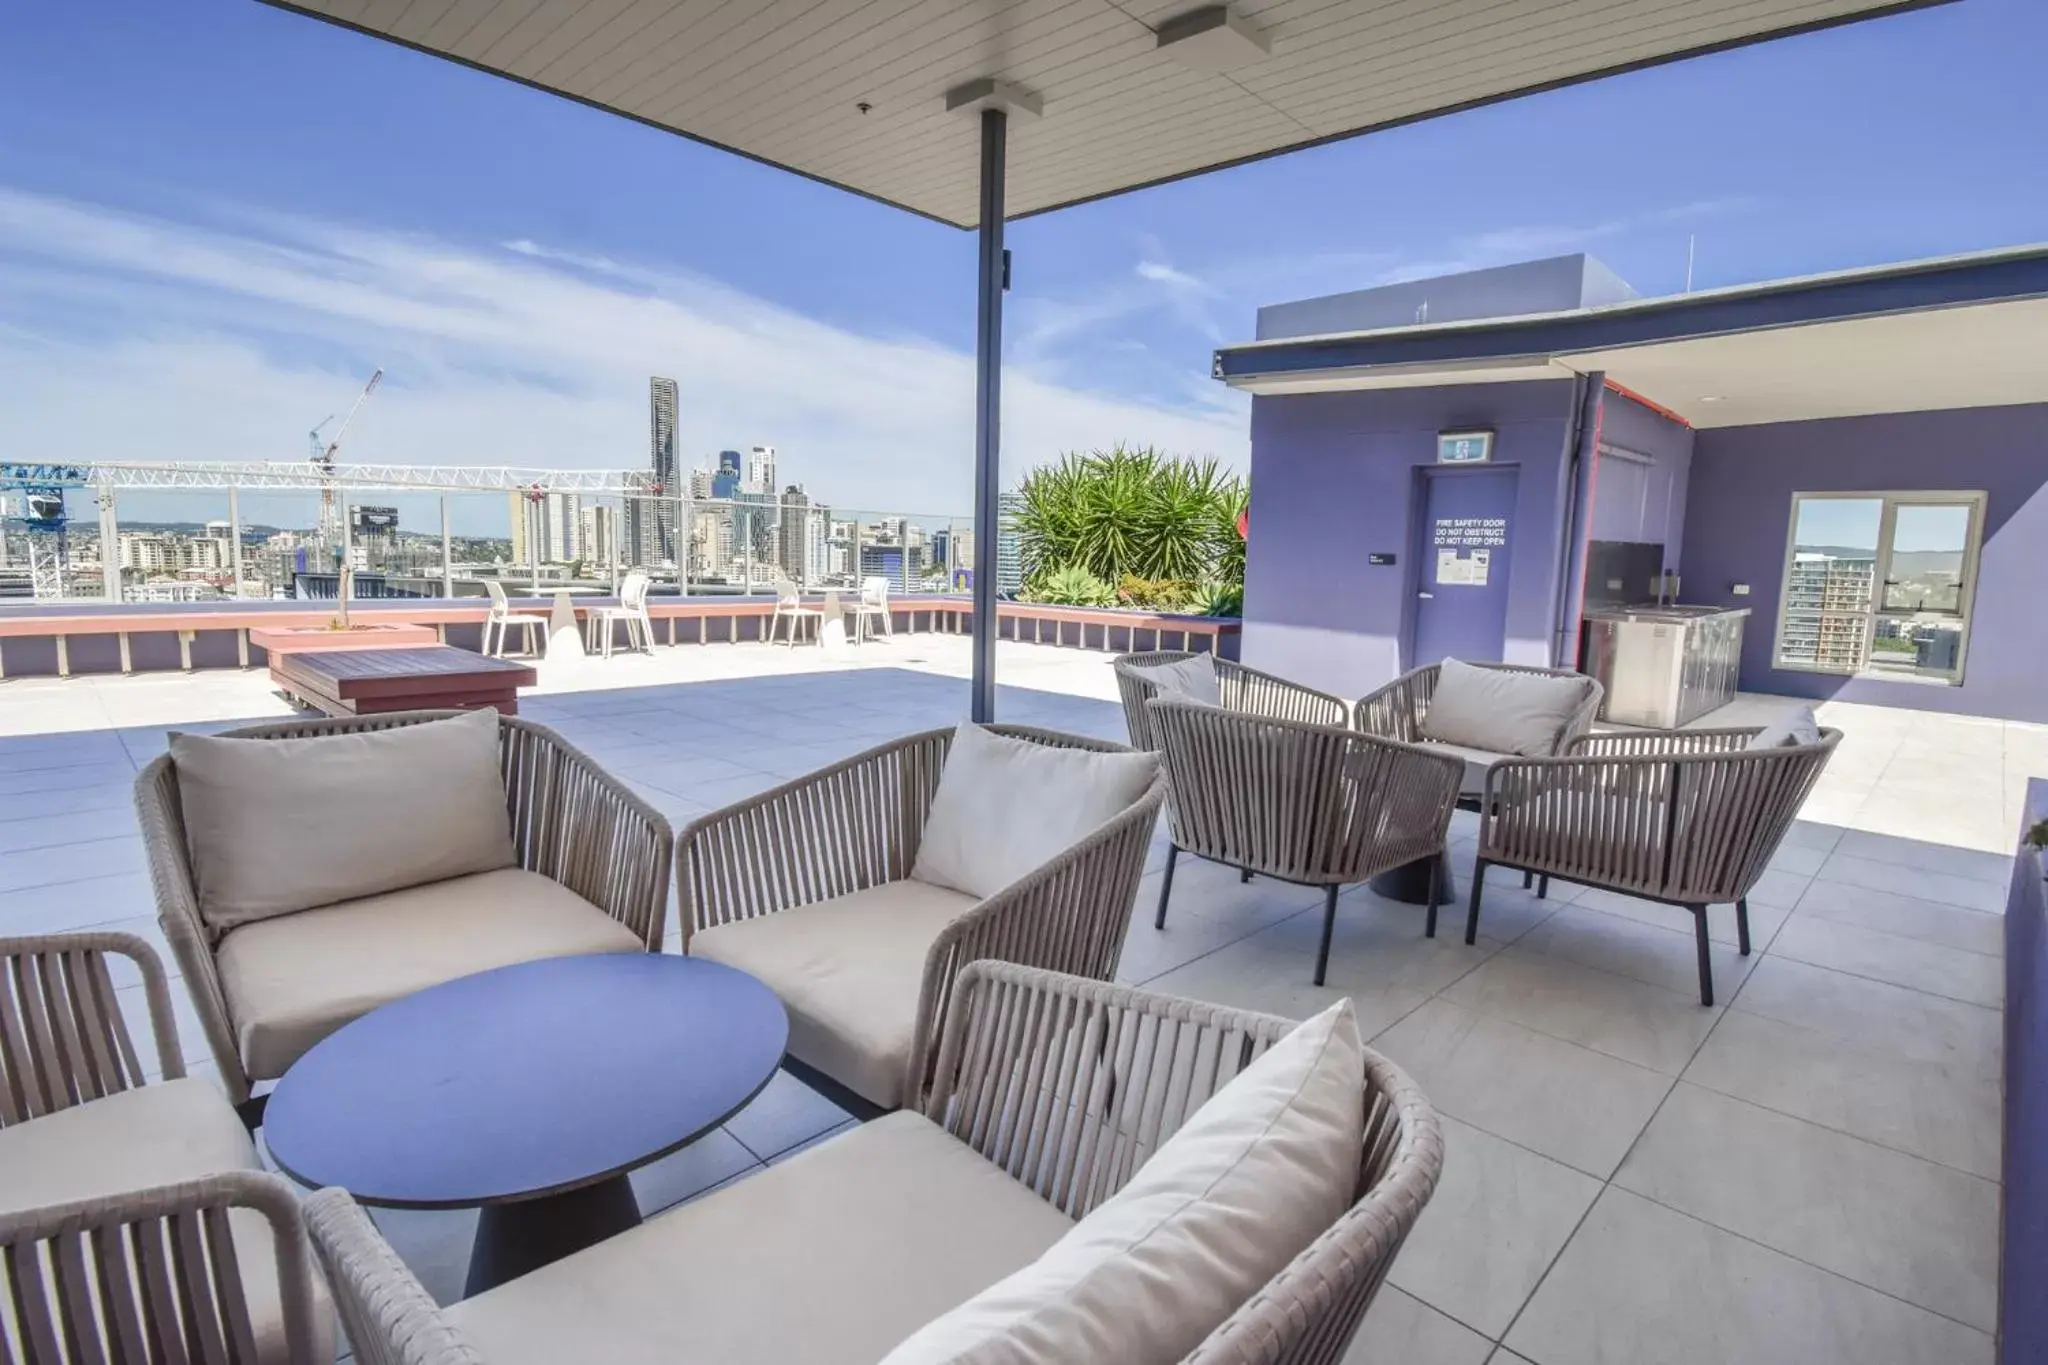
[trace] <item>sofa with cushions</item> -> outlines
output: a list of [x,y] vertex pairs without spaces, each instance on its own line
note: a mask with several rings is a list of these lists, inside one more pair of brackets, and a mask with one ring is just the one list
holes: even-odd
[[1162,696],[1261,717],[1327,726],[1347,726],[1350,712],[1345,700],[1208,653],[1153,652],[1122,655],[1113,661],[1131,744],[1138,749],[1156,751],[1162,746],[1147,709],[1150,702]]
[[1484,790],[1486,769],[1505,758],[1561,754],[1590,730],[1605,695],[1599,681],[1575,672],[1522,665],[1450,660],[1415,669],[1356,702],[1354,724],[1362,732],[1405,742],[1427,744],[1461,759],[1467,767],[1461,795],[1472,804]]
[[229,1096],[255,1121],[252,1086],[276,1078],[324,1036],[379,1005],[457,977],[533,959],[603,951],[659,951],[668,895],[674,835],[662,815],[544,726],[484,711],[403,713],[250,727],[214,736],[177,734],[137,778],[136,798],[161,924],[178,959]]
[[1157,758],[1113,743],[1026,727],[962,725],[896,740],[716,812],[688,825],[679,838],[678,888],[685,951],[746,971],[774,989],[789,1013],[791,1069],[850,1109],[870,1115],[918,1103],[926,1057],[962,967],[990,957],[1107,981],[1116,969],[1165,787]]
[[358,1358],[382,1365],[500,1365],[587,1360],[619,1365],[933,1364],[944,1361],[1117,1362],[1122,1365],[1259,1360],[1336,1365],[1441,1172],[1442,1140],[1435,1114],[1402,1072],[1362,1044],[1348,1000],[1303,1024],[1000,963],[977,962],[960,974],[923,1105],[850,1130],[589,1249],[450,1307],[438,1308],[342,1189],[311,1198],[306,1220]]

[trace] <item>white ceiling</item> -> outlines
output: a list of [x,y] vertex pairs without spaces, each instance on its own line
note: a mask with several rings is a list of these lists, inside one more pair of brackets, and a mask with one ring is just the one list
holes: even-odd
[[1016,217],[1304,145],[1672,57],[1912,5],[1868,0],[1243,0],[1233,7],[1270,39],[1271,55],[1224,72],[1195,70],[1155,46],[1155,26],[1198,5],[1187,0],[270,0],[595,104],[965,227],[977,221],[978,138],[968,113],[945,111],[945,91],[985,75],[1005,79],[1041,96],[1044,116],[1011,118],[1007,213]]
[[1608,377],[1704,428],[1853,415],[2048,402],[2048,300],[2028,299],[1679,341],[1558,357],[1560,362],[1578,371],[1604,370]]

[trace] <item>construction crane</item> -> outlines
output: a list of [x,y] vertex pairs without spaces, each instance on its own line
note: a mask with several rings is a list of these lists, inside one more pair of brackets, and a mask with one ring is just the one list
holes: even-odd
[[[323,445],[320,432],[335,419],[331,413],[309,432],[310,458],[325,476],[332,474],[341,443],[356,415],[378,386],[384,372],[379,368],[374,371],[332,439]],[[323,478],[319,529],[326,543],[338,555],[343,553],[344,540],[342,518],[346,514],[340,505],[338,487],[331,479]]]

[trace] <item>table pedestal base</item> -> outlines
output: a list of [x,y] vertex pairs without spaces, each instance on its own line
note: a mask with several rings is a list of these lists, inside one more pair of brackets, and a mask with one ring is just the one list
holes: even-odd
[[[1389,870],[1372,879],[1369,885],[1374,892],[1386,898],[1414,905],[1426,905],[1429,898],[1429,878],[1432,856],[1410,862]],[[1442,870],[1438,891],[1438,905],[1455,903],[1457,893],[1453,874],[1446,859]]]
[[473,1296],[637,1226],[642,1218],[628,1177],[623,1174],[563,1194],[481,1207],[470,1260],[465,1297]]

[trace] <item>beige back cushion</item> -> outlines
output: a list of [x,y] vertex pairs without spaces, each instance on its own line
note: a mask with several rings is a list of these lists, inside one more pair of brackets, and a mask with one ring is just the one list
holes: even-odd
[[917,1331],[886,1358],[883,1365],[1051,1365],[1082,1361],[1158,1365],[1179,1361],[1340,1217],[1354,1200],[1360,1165],[1364,1106],[1363,1049],[1349,999],[1297,1028],[1210,1099],[1114,1194],[1036,1261]]
[[515,864],[515,856],[499,759],[499,717],[487,709],[456,717],[372,732],[289,739],[239,739],[175,733],[170,743],[201,914],[216,929]]
[[1186,659],[1149,667],[1131,667],[1131,672],[1157,688],[1157,696],[1217,706],[1221,704],[1219,679],[1212,654],[1202,653],[1193,655]]
[[984,899],[1014,883],[1081,841],[1140,798],[1152,781],[1159,765],[1155,755],[1052,748],[963,723],[956,730],[929,815],[911,877]]
[[1749,739],[1746,747],[1753,750],[1767,749],[1791,745],[1810,745],[1820,743],[1822,738],[1814,711],[1811,706],[1798,706],[1785,709]]
[[1553,754],[1565,725],[1587,695],[1588,679],[1581,677],[1557,677],[1476,666],[1446,658],[1419,729],[1426,738],[1500,754],[1536,756]]

